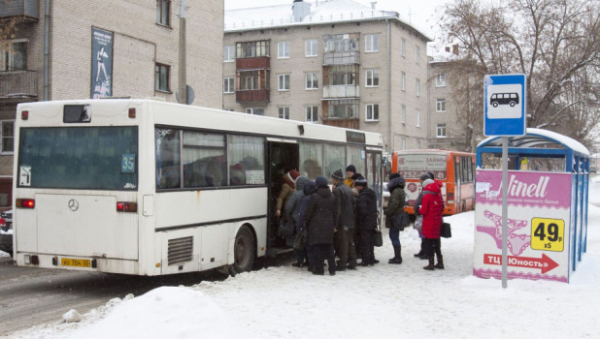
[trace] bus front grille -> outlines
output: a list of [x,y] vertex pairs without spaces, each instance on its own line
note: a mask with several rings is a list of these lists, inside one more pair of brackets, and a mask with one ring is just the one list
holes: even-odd
[[184,262],[191,261],[193,252],[193,236],[173,239],[168,239],[168,265]]

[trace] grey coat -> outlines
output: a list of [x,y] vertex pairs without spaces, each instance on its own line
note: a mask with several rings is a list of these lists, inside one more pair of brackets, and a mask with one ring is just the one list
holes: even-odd
[[297,231],[301,230],[300,219],[300,210],[303,198],[305,196],[303,191],[305,184],[309,182],[309,178],[301,176],[296,179],[295,187],[296,185],[296,191],[292,194],[287,203],[285,207],[285,213],[290,216],[294,222]]
[[352,190],[342,182],[337,186],[336,186],[333,192],[334,196],[336,200],[337,213],[336,218],[338,228],[342,228],[351,229],[355,227],[355,199]]

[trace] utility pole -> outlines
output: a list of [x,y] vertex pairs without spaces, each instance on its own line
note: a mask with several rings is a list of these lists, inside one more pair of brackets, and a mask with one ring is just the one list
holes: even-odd
[[179,65],[178,80],[179,78],[178,87],[178,101],[183,104],[187,104],[187,90],[186,67],[186,4],[187,0],[180,0],[179,29]]

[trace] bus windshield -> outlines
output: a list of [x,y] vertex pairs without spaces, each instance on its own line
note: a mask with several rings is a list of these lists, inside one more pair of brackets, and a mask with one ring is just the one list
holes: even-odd
[[20,134],[20,144],[18,158],[18,187],[45,188],[78,189],[117,190],[136,190],[138,185],[137,163],[138,149],[138,128],[133,126],[127,127],[70,127],[48,128],[22,128]]
[[427,172],[432,172],[435,176],[436,179],[445,180],[447,177],[447,156],[444,154],[399,154],[398,159],[398,173],[403,177],[407,179],[418,179],[423,174]]

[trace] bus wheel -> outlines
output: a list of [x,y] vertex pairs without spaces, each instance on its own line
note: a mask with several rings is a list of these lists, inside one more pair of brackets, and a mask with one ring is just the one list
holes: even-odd
[[238,232],[235,240],[234,249],[234,264],[232,268],[235,271],[230,273],[237,273],[246,272],[251,270],[255,259],[255,242],[253,234],[247,226],[242,226]]

